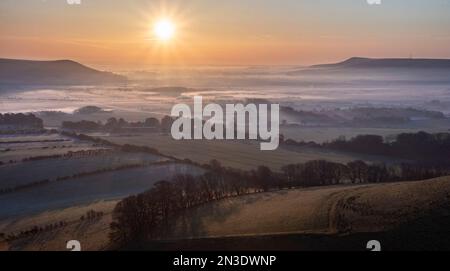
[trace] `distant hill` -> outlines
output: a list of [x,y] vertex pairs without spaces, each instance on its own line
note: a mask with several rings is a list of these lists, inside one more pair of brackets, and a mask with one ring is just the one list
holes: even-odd
[[126,82],[126,77],[107,72],[100,71],[93,69],[71,60],[43,61],[20,60],[8,59],[0,59],[0,86],[25,86],[48,85],[73,85],[110,84]]
[[416,59],[396,58],[376,59],[368,58],[354,57],[349,59],[342,62],[330,64],[324,64],[311,66],[310,68],[321,69],[358,69],[365,68],[363,69],[378,68],[403,68],[426,69],[450,69],[450,59]]

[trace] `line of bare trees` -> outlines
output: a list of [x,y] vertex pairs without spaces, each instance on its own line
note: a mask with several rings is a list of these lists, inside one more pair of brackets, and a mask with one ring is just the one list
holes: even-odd
[[88,157],[98,156],[107,154],[113,152],[113,150],[107,149],[93,149],[95,150],[90,150],[70,151],[64,154],[46,155],[30,157],[22,159],[22,163],[23,162],[37,161],[50,159],[67,158]]
[[79,221],[84,222],[91,222],[96,221],[104,217],[105,213],[102,211],[97,211],[90,209],[84,214],[80,217],[78,221],[66,222],[68,221],[63,220],[54,223],[48,224],[41,226],[35,225],[25,230],[20,231],[15,233],[0,233],[0,241],[5,241],[9,242],[22,239],[36,236],[43,233],[49,232],[63,228],[75,223]]
[[117,204],[113,212],[113,219],[110,238],[113,244],[123,245],[132,242],[151,239],[164,235],[169,226],[169,221],[184,210],[210,202],[240,195],[265,191],[269,191],[279,176],[266,167],[261,166],[256,170],[250,172],[226,168],[222,167],[219,162],[214,160],[206,166],[207,172],[200,176],[184,175],[178,175],[169,180],[160,181],[152,188],[144,193],[126,198]]
[[282,168],[288,184],[293,187],[317,186],[343,184],[348,183],[357,184],[408,181],[423,180],[441,176],[450,175],[450,167],[431,165],[425,165],[418,163],[405,163],[397,165],[375,164],[368,164],[363,161],[353,161],[346,164],[335,163],[322,160],[312,161],[303,164],[296,164],[288,165]]
[[41,233],[47,232],[63,228],[67,226],[69,224],[65,221],[60,221],[50,224],[48,224],[44,226],[34,226],[26,230],[23,230],[17,233],[10,233],[8,234],[4,233],[0,233],[0,240],[2,239],[8,242],[25,238],[31,237],[37,235]]
[[426,179],[450,174],[450,169],[410,164],[406,164],[395,166],[387,166],[383,164],[369,165],[362,161],[354,161],[347,164],[341,164],[321,160],[298,164],[288,165],[282,168],[282,173],[273,172],[267,167],[261,166],[251,171],[245,171],[221,167],[219,162],[213,160],[210,164],[203,166],[207,171],[201,176],[181,175],[176,176],[170,180],[161,181],[155,184],[153,188],[141,194],[128,197],[118,203],[113,212],[110,239],[112,243],[120,246],[163,237],[169,229],[171,220],[188,209],[210,202],[246,194],[293,188],[351,183],[375,183],[397,181],[409,181]]
[[307,146],[319,148],[332,149],[351,152],[367,154],[380,155],[392,157],[397,157],[424,162],[425,161],[432,161],[435,163],[450,165],[450,160],[447,158],[450,157],[450,133],[438,133],[434,134],[423,132],[415,133],[404,133],[397,135],[394,141],[387,141],[382,136],[376,135],[359,135],[348,140],[344,138],[340,138],[332,141],[320,144],[313,142],[298,142],[291,139],[281,140],[282,144],[293,146]]
[[73,131],[79,131],[83,132],[90,131],[120,132],[130,129],[142,129],[144,128],[150,131],[159,132],[169,132],[171,128],[174,119],[169,116],[164,116],[161,120],[154,118],[148,118],[141,122],[129,122],[121,118],[117,119],[113,117],[108,119],[106,122],[98,122],[83,120],[77,122],[67,121],[62,122],[62,128]]
[[87,214],[85,214],[80,217],[80,221],[91,221],[99,219],[103,217],[104,216],[104,212],[100,211],[90,210],[85,213]]

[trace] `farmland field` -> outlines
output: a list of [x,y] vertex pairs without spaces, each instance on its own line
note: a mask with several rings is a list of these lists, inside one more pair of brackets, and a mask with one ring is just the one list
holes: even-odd
[[143,153],[127,153],[116,151],[112,151],[98,155],[90,156],[83,156],[64,158],[55,158],[12,164],[8,164],[0,167],[0,188],[10,188],[44,180],[54,180],[59,177],[72,176],[76,174],[92,172],[97,170],[108,169],[121,166],[141,164],[146,164],[166,160],[168,160],[159,156]]
[[42,133],[44,134],[40,134],[18,135],[0,135],[0,143],[17,142],[29,142],[34,141],[32,142],[47,141],[72,141],[70,138],[59,135],[61,134],[53,133]]
[[109,172],[57,182],[53,182],[38,186],[28,189],[6,194],[0,195],[0,206],[8,206],[8,208],[0,208],[0,220],[23,216],[53,210],[105,200],[118,199],[134,194],[137,194],[151,188],[153,184],[161,180],[166,179],[178,174],[201,174],[202,170],[193,166],[175,163],[164,165],[156,165],[138,168]]
[[281,147],[275,151],[261,152],[259,148],[259,143],[254,141],[177,141],[172,139],[169,135],[153,134],[125,136],[117,135],[103,136],[101,138],[117,144],[128,144],[152,147],[158,149],[161,153],[183,159],[190,159],[199,163],[207,163],[213,159],[218,160],[225,166],[247,170],[254,169],[261,165],[265,165],[276,171],[287,164],[308,162],[307,161],[323,159],[335,162],[344,163],[360,159],[369,162],[390,162],[393,160],[384,157],[353,154],[306,147]]
[[[336,186],[289,190],[249,195],[210,203],[190,210],[174,222],[171,235],[164,241],[152,244],[147,249],[164,249],[175,250],[179,249],[190,250],[201,248],[220,250],[227,249],[234,250],[238,248],[252,250],[266,248],[278,249],[284,247],[289,250],[295,248],[303,250],[335,248],[344,250],[347,245],[353,245],[353,249],[363,250],[368,239],[372,237],[386,237],[385,233],[406,225],[416,225],[416,220],[428,227],[439,227],[442,223],[443,214],[448,214],[448,196],[450,192],[450,179],[445,177],[426,181],[384,184]],[[41,225],[49,222],[76,219],[62,230],[57,230],[10,243],[10,250],[64,250],[65,241],[75,237],[83,243],[86,250],[98,250],[107,249],[108,243],[109,224],[111,220],[111,212],[117,201],[100,201],[100,202],[52,211],[24,218],[4,220],[0,225],[0,231],[7,232],[11,229],[26,229],[33,225]],[[78,218],[90,209],[105,212],[105,216],[94,221],[79,221]],[[395,242],[395,236],[385,242]],[[395,243],[393,244],[402,247],[402,244]],[[348,233],[341,236],[341,232]]]
[[69,152],[74,152],[86,150],[94,150],[103,149],[103,147],[95,145],[91,142],[84,142],[57,134],[38,134],[36,135],[13,135],[5,136],[7,135],[0,136],[0,162],[7,163],[11,161],[16,162],[22,161],[24,159],[41,156],[63,155]]
[[[104,250],[108,244],[108,236],[111,219],[111,212],[118,201],[113,199],[110,201],[103,201],[56,210],[53,210],[38,214],[20,218],[5,219],[0,222],[0,232],[11,233],[16,233],[23,230],[27,230],[37,225],[46,225],[62,221],[66,221],[68,225],[62,229],[52,231],[27,238],[18,240],[9,244],[9,249],[14,250],[66,250],[66,244],[67,240],[76,239],[83,243],[83,250]],[[105,216],[96,220],[82,221],[79,219],[90,210],[94,210],[97,212],[103,212]],[[3,250],[7,249],[6,243]],[[0,243],[0,252],[2,249]]]

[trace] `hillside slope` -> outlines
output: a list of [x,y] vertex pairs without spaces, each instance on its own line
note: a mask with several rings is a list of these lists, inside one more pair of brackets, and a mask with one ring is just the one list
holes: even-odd
[[[382,240],[387,249],[417,249],[450,248],[450,176],[426,181],[383,184],[339,186],[289,190],[243,196],[212,203],[190,210],[173,222],[172,234],[163,241],[152,242],[134,249],[157,250],[263,250],[364,250],[368,240]],[[87,250],[99,250],[108,249],[108,226],[111,221],[111,212],[116,202],[108,202],[85,206],[81,206],[42,214],[12,222],[7,228],[28,227],[26,225],[43,224],[73,217],[77,218],[89,209],[100,210],[107,214],[100,220],[88,222],[76,222],[63,229],[29,238],[15,241],[10,244],[0,244],[1,249],[24,250],[64,250],[67,239],[74,238],[81,241]]]
[[386,58],[377,59],[371,58],[353,57],[341,62],[335,63],[314,65],[309,67],[296,69],[286,73],[291,76],[306,75],[313,75],[322,76],[326,75],[341,76],[345,75],[350,76],[355,79],[364,80],[368,78],[377,78],[382,82],[388,79],[394,82],[405,80],[410,81],[420,81],[426,83],[447,83],[450,79],[450,59],[432,59]]
[[99,71],[85,66],[79,63],[69,60],[47,61],[15,60],[13,59],[0,59],[0,86],[16,86],[39,85],[75,85],[98,84],[108,84],[126,82],[126,78],[112,73]]
[[293,190],[259,194],[224,200],[220,202],[209,204],[191,211],[177,221],[172,238],[176,239],[254,235],[298,233],[324,233],[328,234],[345,233],[374,232],[390,230],[406,223],[432,215],[438,217],[450,215],[450,176],[427,181],[371,185],[349,186],[341,186]]
[[406,68],[413,69],[411,68],[427,69],[450,69],[450,59],[418,59],[396,58],[375,59],[371,58],[353,57],[342,62],[330,64],[324,64],[311,66],[311,68],[335,68],[356,69],[367,68],[365,69],[374,68]]

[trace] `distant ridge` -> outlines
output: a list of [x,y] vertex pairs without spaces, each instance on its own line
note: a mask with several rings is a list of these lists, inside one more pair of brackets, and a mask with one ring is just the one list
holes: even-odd
[[126,78],[122,76],[107,72],[100,71],[93,69],[71,60],[41,61],[9,59],[0,59],[0,85],[5,86],[11,85],[16,86],[45,85],[78,85],[101,84],[110,84],[126,82]]
[[324,64],[311,66],[310,68],[319,69],[341,69],[382,68],[397,68],[430,69],[450,69],[450,59],[424,59],[402,58],[390,58],[380,59],[357,57],[353,57],[342,62],[330,64]]

